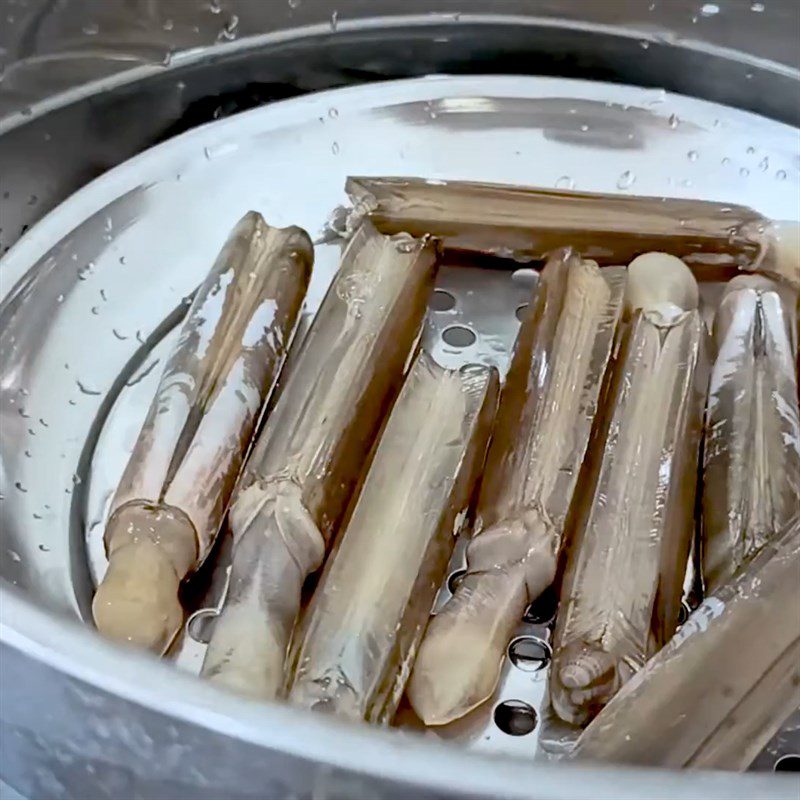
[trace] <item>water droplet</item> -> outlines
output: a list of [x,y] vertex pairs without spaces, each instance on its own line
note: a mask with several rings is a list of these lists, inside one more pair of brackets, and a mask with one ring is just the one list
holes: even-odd
[[77,486],[81,484],[82,480],[80,476],[76,473],[74,473],[72,477],[72,482],[73,486]]
[[781,181],[786,180],[787,176],[787,172],[782,169],[777,171],[775,176],[777,180]]
[[333,119],[337,119],[339,115],[338,109],[336,107],[332,107],[328,110],[328,114],[329,118]]
[[38,549],[43,552],[50,552],[50,549],[43,544],[38,544]]
[[339,142],[334,141],[331,147],[331,151],[334,156],[338,155],[340,152],[340,147],[338,143]]
[[331,15],[330,22],[330,27],[332,31],[336,31],[338,26],[338,11],[334,10]]
[[16,563],[20,563],[21,561],[21,557],[16,551],[9,549],[7,551],[12,561]]
[[699,156],[698,152],[695,150],[690,150],[687,154],[688,159],[693,162],[697,161]]
[[428,101],[424,105],[423,107],[428,116],[432,119],[436,119],[438,116],[438,112],[435,106],[432,102]]
[[78,270],[77,274],[78,280],[84,281],[88,279],[88,277],[94,274],[94,262],[90,262],[89,262]]
[[288,0],[288,4],[291,9],[297,9],[301,4],[301,0]]
[[18,412],[21,417],[25,419],[29,418],[31,416],[25,411],[26,410],[22,407],[18,409]]
[[41,518],[43,517],[39,514],[35,512],[32,515],[34,519],[39,520],[43,519]]
[[219,32],[217,39],[231,41],[236,38],[236,29],[240,20],[237,15],[232,14],[228,21]]
[[714,16],[720,12],[720,7],[713,3],[707,3],[700,8],[700,14],[705,17],[709,17]]
[[755,154],[756,150],[754,146],[751,145],[746,148],[746,153],[750,155]]
[[113,230],[113,221],[111,217],[107,216],[104,220],[104,230],[108,232]]
[[765,11],[765,4],[760,2],[753,2],[751,5],[751,11],[757,13],[761,13]]
[[749,176],[750,172],[748,168],[746,167],[741,167],[739,171],[739,175],[744,178],[745,177]]
[[123,341],[130,337],[128,337],[120,333],[116,328],[112,328],[112,332],[115,337],[121,341]]
[[125,265],[126,263],[126,257],[124,256],[120,256],[119,261],[119,262],[121,265]]
[[221,7],[218,0],[209,0],[208,6],[208,10],[213,14],[219,14],[221,11]]
[[27,493],[27,490],[20,481],[18,481],[14,484],[16,489],[23,493]]
[[559,189],[572,190],[576,187],[573,179],[567,175],[563,175],[556,180],[555,184],[555,188]]
[[769,167],[769,160],[767,156],[766,156],[759,162],[759,166],[760,170],[764,172],[768,171]]
[[639,44],[641,48],[647,50],[650,46],[650,42],[646,40],[640,40]]
[[630,170],[625,170],[619,177],[616,184],[617,188],[623,190],[629,189],[635,182],[636,178],[635,174]]
[[25,457],[30,458],[32,457],[30,450],[26,449],[24,452]]
[[102,392],[91,388],[82,383],[80,380],[76,380],[76,384],[81,392],[86,395],[93,396],[101,396]]
[[584,124],[580,126],[580,130],[583,132],[588,132],[589,130],[589,126],[586,124]]
[[97,306],[92,306],[91,309],[91,313],[94,315],[99,315],[99,307]]
[[163,26],[163,30],[167,31],[171,31],[174,27],[174,22],[170,19],[168,19],[164,21]]
[[91,36],[96,35],[99,31],[99,27],[97,23],[91,22],[83,26],[82,30],[84,34]]
[[63,294],[59,294],[56,299],[57,299],[57,303],[62,303],[64,300],[64,296]]
[[35,205],[38,201],[38,197],[34,194],[32,194],[29,198],[28,203],[29,207]]
[[726,166],[731,163],[731,159],[728,157],[723,157],[721,161],[722,166]]
[[668,123],[670,128],[674,130],[680,125],[680,121],[677,115],[673,113],[669,118]]
[[40,416],[39,420],[38,420],[41,425],[46,428],[49,427],[48,423],[42,418]]

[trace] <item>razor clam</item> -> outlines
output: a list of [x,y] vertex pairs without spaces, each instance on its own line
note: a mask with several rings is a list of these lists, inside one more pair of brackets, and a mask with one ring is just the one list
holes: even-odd
[[796,318],[797,293],[775,281],[756,275],[735,277],[728,285],[715,319],[714,333],[719,354],[712,370],[707,408],[704,467],[703,524],[703,574],[709,593],[730,579],[748,559],[778,533],[797,512],[800,501],[800,413],[798,409]]
[[554,657],[550,675],[550,698],[557,715],[571,724],[584,725],[674,632],[678,619],[682,584],[692,538],[697,469],[707,375],[705,364],[706,329],[697,310],[697,285],[688,268],[673,256],[652,253],[636,258],[629,267],[626,307],[634,316],[624,335],[602,421],[593,444],[589,470],[583,477],[570,526],[570,542],[554,639]]
[[520,330],[510,371],[503,392],[478,505],[475,536],[468,549],[468,570],[452,597],[429,624],[409,682],[408,696],[417,714],[428,725],[443,725],[469,712],[493,694],[499,675],[503,654],[526,606],[553,582],[562,530],[588,441],[621,310],[625,281],[625,268],[600,268],[570,252],[559,252],[544,268],[530,314]]
[[313,259],[313,245],[301,228],[272,229],[257,212],[249,212],[235,227],[191,305],[178,342],[167,363],[156,394],[115,495],[105,534],[109,566],[93,600],[93,613],[98,629],[108,636],[162,653],[170,644],[182,624],[183,612],[178,598],[179,582],[202,562],[214,542],[261,409],[281,365],[308,285]]
[[359,217],[367,213],[383,233],[406,231],[418,235],[424,231],[440,238],[446,248],[512,255],[519,260],[541,259],[558,248],[569,246],[604,265],[627,263],[643,252],[665,249],[701,270],[717,267],[754,267],[775,252],[784,251],[792,239],[791,224],[773,223],[747,207],[696,200],[557,191],[483,183],[427,181],[422,179],[350,177],[346,187]]
[[731,581],[718,587],[700,606],[666,646],[619,693],[580,736],[573,757],[583,760],[597,760],[674,768],[746,769],[800,701],[800,621],[797,593],[800,570],[800,517],[781,530]]
[[420,351],[387,422],[359,499],[334,557],[326,569],[304,620],[302,640],[294,660],[297,665],[289,700],[296,704],[371,722],[389,722],[396,709],[435,598],[482,467],[496,405],[499,381],[496,369],[475,364],[456,370],[441,368],[426,351]]
[[438,254],[434,241],[402,235],[390,237],[379,234],[367,220],[347,245],[340,267],[311,326],[288,379],[245,467],[229,517],[234,539],[232,568],[228,595],[216,623],[203,665],[202,675],[241,693],[269,698],[282,692],[287,647],[300,609],[301,590],[306,577],[318,569],[362,475],[380,425],[401,384],[405,365],[419,335],[433,281]]

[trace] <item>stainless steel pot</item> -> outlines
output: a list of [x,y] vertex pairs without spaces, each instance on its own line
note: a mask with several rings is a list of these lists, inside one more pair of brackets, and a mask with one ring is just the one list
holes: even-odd
[[[201,124],[263,103],[342,85],[444,72],[538,74],[610,80],[666,89],[760,113],[797,126],[799,9],[791,2],[744,3],[634,2],[391,2],[213,2],[18,4],[6,0],[0,42],[9,61],[0,90],[0,252],[5,251],[34,223],[93,178],[148,147]],[[162,664],[107,644],[79,623],[91,582],[83,555],[58,525],[44,531],[49,519],[23,520],[0,503],[2,523],[0,777],[28,797],[343,797],[491,797],[568,798],[796,796],[797,783],[784,776],[704,774],[533,764],[529,758],[491,758],[402,733],[359,728],[274,705],[256,706],[221,693]],[[18,491],[10,465],[29,424],[23,393],[28,364],[18,349],[34,351],[38,328],[28,318],[23,341],[16,341],[12,325],[24,304],[42,298],[42,268],[23,278],[20,267],[38,246],[28,238],[0,267],[2,361],[3,493]],[[800,168],[789,128],[754,120],[754,135],[774,136],[788,161],[769,165],[771,183],[748,187],[774,209],[796,183],[778,184],[772,175]],[[66,554],[57,571],[45,556],[33,567],[18,553],[20,541],[35,552],[35,541]],[[41,458],[39,481],[45,483],[60,471]],[[48,287],[57,303],[60,261]],[[84,526],[81,507],[69,502],[74,524]],[[665,101],[657,90],[648,96],[656,103]],[[102,215],[96,221],[98,241],[104,225]]]

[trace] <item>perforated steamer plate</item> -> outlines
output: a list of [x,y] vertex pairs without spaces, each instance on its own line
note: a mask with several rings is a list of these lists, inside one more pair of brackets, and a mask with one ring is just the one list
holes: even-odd
[[[146,152],[87,186],[37,224],[0,263],[2,382],[0,386],[2,576],[51,607],[69,611],[90,623],[89,606],[94,584],[105,567],[101,534],[108,503],[139,429],[189,295],[208,270],[234,222],[247,210],[256,208],[273,225],[299,224],[319,236],[333,209],[345,201],[343,185],[348,174],[417,176],[742,202],[773,218],[800,219],[800,158],[796,129],[728,108],[652,90],[559,79],[436,76],[430,78],[337,90],[279,103],[204,126]],[[519,322],[516,313],[529,296],[536,274],[510,260],[502,270],[449,265],[441,271],[429,314],[426,341],[440,359],[490,361],[505,369]],[[494,701],[464,720],[427,735],[444,737],[478,749],[533,758],[543,716],[551,613],[544,602],[521,621]],[[198,672],[214,611],[224,593],[227,535],[221,535],[216,559],[187,587],[186,604],[196,611],[174,653],[179,668]],[[319,243],[307,311],[314,314],[338,262],[339,246]],[[761,770],[800,750],[796,721],[779,734],[755,764]],[[463,542],[458,542],[448,578],[452,583],[463,566]],[[410,728],[421,728],[407,707],[401,709],[397,721]],[[702,287],[711,314],[718,285]],[[447,580],[438,602],[447,598]]]

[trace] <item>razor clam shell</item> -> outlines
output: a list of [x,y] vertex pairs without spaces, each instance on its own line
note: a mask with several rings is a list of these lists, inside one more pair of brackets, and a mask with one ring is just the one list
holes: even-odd
[[747,207],[695,200],[594,193],[566,192],[485,183],[430,181],[417,178],[394,178],[350,177],[345,186],[359,217],[368,214],[382,232],[407,231],[415,236],[426,232],[441,239],[446,248],[485,252],[527,260],[541,259],[561,247],[571,247],[604,265],[627,263],[642,252],[666,250],[701,270],[708,267],[751,267],[762,259],[772,240],[763,233],[770,221]]
[[294,660],[297,666],[289,698],[294,704],[317,708],[355,719],[388,722],[394,714],[455,542],[455,537],[467,510],[484,461],[500,382],[496,369],[471,364],[459,370],[444,369],[423,350],[416,360],[388,420],[359,499],[335,555],[325,571],[304,619],[302,641]]
[[677,768],[746,769],[786,718],[800,703],[800,615],[798,611],[797,588],[800,575],[800,518],[795,518],[731,580],[721,586],[698,607],[679,631],[618,694],[581,735],[573,755],[575,759]]
[[198,537],[198,563],[205,557],[219,528],[262,406],[276,378],[305,295],[313,262],[313,247],[307,234],[299,228],[276,229],[266,224],[260,214],[250,211],[235,227],[191,305],[178,342],[167,363],[156,394],[113,501],[112,512],[129,502],[171,505],[189,516]]
[[404,367],[418,337],[439,256],[434,241],[404,235],[384,237],[366,220],[346,247],[339,270],[308,333],[289,378],[247,462],[229,517],[234,540],[230,589],[206,653],[203,674],[237,690],[268,698],[281,692],[286,651],[300,607],[300,593],[305,577],[318,569],[362,474],[379,427],[402,382]]
[[[637,313],[624,338],[623,349],[615,368],[605,419],[590,453],[590,465],[570,527],[569,549],[554,639],[554,657],[550,677],[550,696],[557,714],[571,724],[585,724],[623,683],[673,634],[678,620],[682,585],[691,543],[703,404],[707,384],[706,331],[698,311],[692,310],[667,320],[652,310]],[[568,675],[574,686],[563,684]]]
[[796,292],[765,278],[734,279],[726,292],[716,316],[715,331],[718,353],[712,372],[707,405],[704,464],[703,527],[703,570],[706,587],[711,592],[731,578],[739,568],[786,525],[800,506],[800,413],[798,406],[796,319]]
[[504,650],[525,606],[553,581],[561,533],[588,442],[606,368],[610,359],[625,288],[625,268],[598,269],[571,252],[559,252],[545,267],[531,312],[520,330],[510,371],[504,387],[480,495],[475,537],[468,550],[468,569],[453,597],[432,621],[421,647],[408,690],[412,706],[427,724],[443,724],[461,716],[488,698],[495,687]]

